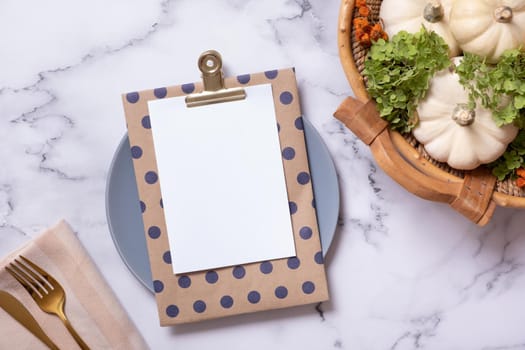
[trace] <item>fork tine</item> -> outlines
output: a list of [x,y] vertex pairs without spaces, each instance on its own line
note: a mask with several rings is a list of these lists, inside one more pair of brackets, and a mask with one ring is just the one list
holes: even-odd
[[30,260],[21,255],[19,257],[28,265],[34,270],[40,274],[54,289],[58,284],[56,280],[44,270]]
[[[65,314],[64,306],[66,294],[65,291],[58,281],[57,281],[44,270],[33,262],[21,255],[19,255],[20,261],[16,259],[13,261],[17,264],[10,263],[10,267],[5,268],[14,276],[29,293],[41,309],[45,312],[56,315],[62,321],[69,332],[81,348],[89,350],[90,349],[73,327]],[[46,284],[50,289],[46,290]],[[40,297],[36,297],[37,293]]]
[[[43,275],[38,273],[40,273],[37,269],[36,273],[30,268],[27,265],[16,259],[14,261],[18,264],[19,268],[24,271],[28,275],[29,275],[45,289],[43,290],[49,289],[45,286],[50,287],[49,281],[47,279],[48,275]],[[33,264],[27,264],[32,267],[32,265],[37,266]],[[24,261],[28,261],[27,259],[23,259]],[[22,258],[24,257],[20,256],[18,256]]]
[[10,263],[11,269],[15,271],[19,277],[25,281],[33,290],[37,292],[41,295],[47,294],[48,293],[44,286],[41,282],[39,278],[31,271],[17,260],[15,259],[16,264]]
[[[9,274],[15,278],[25,289],[28,293],[32,295],[36,291],[31,285],[30,283],[23,278],[12,268],[8,266],[5,267],[5,268]],[[17,267],[11,264],[16,270],[17,268]]]
[[10,274],[29,292],[31,294],[34,292],[32,287],[22,278],[11,268],[9,266],[5,266],[5,268],[8,272]]

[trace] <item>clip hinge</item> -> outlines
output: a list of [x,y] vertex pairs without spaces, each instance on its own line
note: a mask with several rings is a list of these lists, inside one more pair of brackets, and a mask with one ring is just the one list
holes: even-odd
[[214,50],[210,50],[201,54],[198,61],[198,66],[202,74],[202,78],[204,87],[204,91],[199,93],[195,93],[187,96],[185,100],[187,107],[193,107],[211,104],[245,99],[246,93],[243,88],[226,88],[224,85],[224,80],[222,70],[222,59],[220,54]]

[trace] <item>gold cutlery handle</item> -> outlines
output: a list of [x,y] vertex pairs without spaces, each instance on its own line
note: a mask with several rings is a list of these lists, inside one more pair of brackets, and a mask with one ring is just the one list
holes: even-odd
[[73,337],[82,350],[90,350],[89,346],[84,342],[80,336],[76,331],[68,319],[63,312],[58,312],[57,315],[61,320],[69,332]]
[[59,350],[58,346],[51,340],[40,326],[36,320],[20,301],[6,291],[0,290],[0,309],[4,310],[47,346],[50,350]]
[[64,311],[64,307],[66,295],[65,291],[58,281],[38,265],[21,255],[16,259],[4,268],[23,286],[42,310],[47,313],[54,314],[60,318],[78,345],[84,350],[89,350],[89,348],[75,330],[67,318]]

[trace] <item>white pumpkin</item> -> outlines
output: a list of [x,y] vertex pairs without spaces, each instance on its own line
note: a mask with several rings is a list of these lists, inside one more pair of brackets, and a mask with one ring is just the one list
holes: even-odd
[[[468,93],[459,82],[459,76],[448,68],[437,73],[432,80],[425,99],[419,103],[417,110],[419,122],[413,131],[414,137],[422,144],[430,156],[439,161],[448,163],[453,168],[465,170],[471,170],[482,164],[486,164],[495,160],[504,153],[508,144],[516,137],[518,130],[514,125],[507,125],[499,128],[495,123],[489,110],[479,107],[474,110],[469,110],[467,106],[469,100]],[[457,64],[460,62],[460,58],[456,58],[453,63]]]
[[383,0],[380,9],[380,18],[383,20],[385,32],[391,37],[400,31],[404,30],[410,33],[415,33],[420,31],[423,25],[427,30],[435,32],[443,38],[449,47],[449,56],[451,57],[459,55],[460,50],[456,40],[450,31],[448,21],[453,0],[409,0],[405,1],[393,0]]
[[484,0],[480,1],[468,0],[455,0],[452,6],[450,17],[450,28],[460,47],[463,51],[473,53],[487,58],[487,62],[492,63],[496,63],[499,59],[505,50],[525,46],[525,0]]

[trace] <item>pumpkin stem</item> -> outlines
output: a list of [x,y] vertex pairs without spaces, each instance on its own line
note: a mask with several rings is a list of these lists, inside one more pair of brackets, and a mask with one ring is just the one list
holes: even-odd
[[444,11],[442,6],[440,2],[436,0],[430,0],[425,7],[424,10],[423,16],[425,20],[431,23],[435,23],[440,21],[443,17],[444,15]]
[[497,22],[502,23],[508,23],[512,20],[513,14],[512,8],[508,6],[500,6],[495,9],[494,13],[494,17]]
[[475,120],[475,111],[469,108],[467,104],[458,104],[455,108],[452,115],[452,118],[458,125],[463,126],[468,126],[472,124]]

